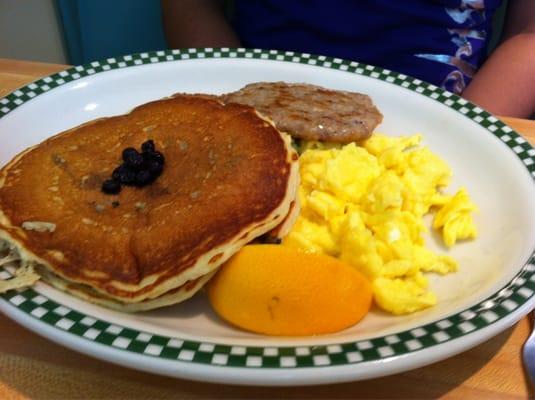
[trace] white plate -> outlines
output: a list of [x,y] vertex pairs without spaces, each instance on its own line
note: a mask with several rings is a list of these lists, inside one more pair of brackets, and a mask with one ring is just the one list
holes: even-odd
[[[256,81],[308,82],[332,88],[362,92],[370,95],[384,115],[384,121],[378,130],[391,135],[423,133],[425,144],[447,161],[454,169],[454,179],[449,191],[465,185],[481,210],[475,217],[481,236],[475,241],[460,244],[449,252],[460,262],[460,272],[443,277],[431,277],[431,283],[439,299],[437,306],[409,316],[397,317],[373,311],[362,322],[347,330],[331,335],[301,338],[276,338],[250,334],[230,327],[214,315],[202,292],[186,303],[163,309],[134,315],[117,313],[76,299],[40,283],[32,289],[11,292],[0,297],[0,309],[21,324],[52,340],[74,349],[121,365],[166,375],[213,382],[273,385],[315,384],[365,379],[412,369],[450,356],[474,346],[512,325],[533,307],[535,286],[533,256],[535,241],[535,220],[534,151],[528,143],[500,121],[483,110],[452,94],[418,80],[378,68],[338,59],[272,51],[220,49],[191,49],[126,56],[74,68],[35,82],[0,99],[0,166],[20,151],[56,133],[94,118],[124,113],[137,105],[178,92],[224,93]],[[429,237],[430,246],[441,253],[447,251]],[[1,270],[0,277],[10,276],[6,270]]]

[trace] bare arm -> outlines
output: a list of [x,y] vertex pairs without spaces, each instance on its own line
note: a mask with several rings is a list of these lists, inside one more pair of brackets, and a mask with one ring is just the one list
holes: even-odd
[[463,97],[485,108],[491,112],[498,115],[517,117],[530,117],[535,111],[535,0],[510,0],[508,9],[503,42],[499,45],[475,76],[470,84],[463,93]]
[[161,0],[162,14],[165,35],[170,48],[193,47],[238,47],[240,43],[238,38],[225,18],[222,1],[216,0]]

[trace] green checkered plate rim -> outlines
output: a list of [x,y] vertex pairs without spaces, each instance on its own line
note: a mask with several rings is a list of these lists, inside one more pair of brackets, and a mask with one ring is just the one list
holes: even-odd
[[[535,287],[535,253],[531,257],[509,283],[480,303],[448,317],[416,328],[385,336],[350,342],[304,346],[244,346],[196,341],[155,334],[130,328],[90,316],[59,303],[30,288],[8,292],[0,296],[5,303],[42,323],[78,338],[138,355],[211,366],[254,368],[282,368],[295,369],[360,364],[409,354],[461,338],[495,324],[528,303],[534,301]],[[413,91],[453,109],[481,126],[498,138],[516,154],[530,174],[535,177],[535,151],[528,142],[498,119],[479,107],[455,95],[423,81],[384,69],[338,58],[272,50],[216,48],[194,48],[143,53],[97,61],[81,66],[77,66],[43,78],[20,88],[0,99],[0,118],[36,97],[75,80],[103,72],[142,65],[193,59],[254,59],[305,64],[352,73],[384,81]],[[0,279],[8,279],[12,276],[7,269],[0,267]]]

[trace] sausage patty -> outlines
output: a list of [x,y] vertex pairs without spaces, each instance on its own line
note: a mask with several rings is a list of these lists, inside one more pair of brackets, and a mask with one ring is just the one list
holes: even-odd
[[383,116],[375,106],[369,96],[353,92],[332,90],[309,84],[290,84],[283,82],[260,82],[250,84],[237,91],[223,95],[222,100],[227,103],[237,103],[252,106],[262,114],[273,120],[277,128],[288,133],[296,138],[344,143],[363,140],[369,137],[377,125],[381,123]]

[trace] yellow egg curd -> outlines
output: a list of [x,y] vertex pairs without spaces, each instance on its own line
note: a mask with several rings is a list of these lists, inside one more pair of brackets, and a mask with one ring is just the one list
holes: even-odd
[[445,274],[458,270],[458,264],[451,256],[437,254],[425,247],[423,235],[427,230],[423,220],[424,215],[434,211],[433,228],[440,233],[446,246],[451,247],[459,240],[476,238],[477,233],[473,218],[476,207],[463,187],[453,195],[444,194],[441,190],[448,185],[452,174],[450,167],[427,148],[420,145],[421,136],[393,137],[375,134],[360,145],[353,143],[342,145],[308,142],[303,144],[300,160],[301,183],[299,189],[301,213],[292,230],[283,241],[285,245],[334,256],[350,264],[366,275],[372,282],[375,303],[384,310],[394,314],[412,313],[436,304],[436,296],[429,288],[426,272]]

